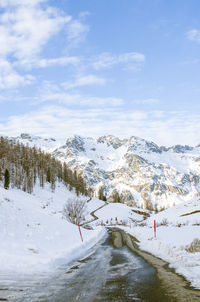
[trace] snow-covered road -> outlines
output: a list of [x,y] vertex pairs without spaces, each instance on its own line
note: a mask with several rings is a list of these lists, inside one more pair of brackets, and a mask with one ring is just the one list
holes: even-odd
[[139,301],[158,302],[187,301],[178,299],[174,292],[169,290],[165,285],[157,276],[156,271],[152,266],[148,264],[140,257],[132,252],[125,246],[120,249],[113,248],[109,236],[94,247],[90,249],[90,254],[85,258],[69,264],[64,264],[50,273],[30,274],[14,276],[8,275],[0,276],[0,301],[23,302],[74,302],[78,301],[85,302],[120,302]]
[[[125,247],[119,250],[112,247],[108,236],[105,241],[98,244],[90,250],[90,254],[87,258],[74,262],[72,267],[64,265],[50,274],[38,274],[14,276],[5,275],[0,277],[0,299],[6,299],[17,302],[61,302],[68,301],[72,302],[79,301],[83,302],[98,301],[114,301],[121,302],[138,300],[139,302],[143,298],[151,297],[151,292],[155,289],[155,285],[157,281],[155,274],[155,270],[147,264],[140,258],[136,256]],[[147,300],[155,302],[157,300]]]

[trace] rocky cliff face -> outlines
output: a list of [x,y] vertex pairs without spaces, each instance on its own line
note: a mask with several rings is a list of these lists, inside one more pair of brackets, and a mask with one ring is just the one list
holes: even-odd
[[146,208],[159,208],[168,207],[198,195],[200,191],[200,146],[194,147],[177,145],[169,148],[159,146],[152,142],[133,136],[128,139],[120,139],[114,136],[103,136],[97,139],[75,136],[67,139],[65,144],[60,144],[51,138],[47,140],[37,137],[32,137],[24,134],[18,139],[22,142],[30,143],[50,151],[59,159],[66,162],[71,168],[76,170],[83,175],[90,188],[92,188],[97,197],[100,187],[109,202],[116,200],[116,192],[122,202]]

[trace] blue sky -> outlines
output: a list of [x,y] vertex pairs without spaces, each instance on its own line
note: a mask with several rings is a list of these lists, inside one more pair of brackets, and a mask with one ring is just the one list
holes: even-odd
[[142,137],[163,145],[184,144],[200,144],[200,21],[199,16],[200,4],[199,0],[83,0],[0,0],[0,133],[6,135],[17,135],[22,132],[28,132],[37,135],[63,138],[75,134],[94,136],[110,134],[126,137],[133,135]]

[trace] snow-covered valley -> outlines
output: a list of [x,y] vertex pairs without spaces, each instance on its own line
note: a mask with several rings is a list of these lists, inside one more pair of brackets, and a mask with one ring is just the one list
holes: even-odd
[[[37,272],[52,272],[59,268],[87,255],[95,245],[106,237],[106,227],[117,227],[134,236],[138,241],[139,248],[165,260],[178,273],[182,275],[195,287],[200,289],[200,208],[199,185],[198,147],[189,150],[186,146],[180,153],[171,149],[163,151],[157,148],[153,143],[149,146],[145,141],[134,143],[132,147],[131,156],[138,156],[134,168],[129,161],[126,161],[130,146],[130,141],[124,141],[120,148],[117,144],[122,143],[118,140],[108,146],[108,141],[104,142],[100,141],[94,147],[94,141],[76,137],[69,139],[67,145],[60,147],[58,142],[52,139],[34,138],[28,135],[23,135],[15,139],[26,145],[39,147],[46,151],[52,152],[57,158],[82,174],[88,184],[93,190],[94,197],[79,195],[79,198],[87,201],[87,212],[86,221],[90,228],[81,227],[83,242],[81,240],[78,227],[65,219],[63,215],[63,207],[70,199],[77,199],[76,190],[67,186],[61,181],[56,182],[55,190],[46,182],[42,188],[38,179],[31,194],[15,188],[4,189],[3,179],[0,183],[0,216],[1,226],[0,239],[1,243],[0,256],[0,274],[31,274]],[[111,192],[118,192],[121,202],[112,203]],[[109,201],[105,202],[97,198],[99,190],[103,185],[103,195]],[[156,220],[157,228],[156,239],[154,235],[154,220]],[[165,184],[159,193],[160,180]],[[161,178],[157,179],[159,169]],[[98,152],[91,150],[98,147]],[[134,189],[130,183],[134,181]],[[153,211],[157,203],[156,209],[161,211]],[[112,174],[112,179],[107,176]],[[152,183],[148,186],[147,181]],[[94,179],[94,183],[90,182]],[[142,186],[139,190],[138,186]]]

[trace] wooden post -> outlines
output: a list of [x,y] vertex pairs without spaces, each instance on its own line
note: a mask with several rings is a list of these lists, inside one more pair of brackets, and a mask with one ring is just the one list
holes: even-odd
[[80,236],[83,243],[83,239],[81,230],[79,225],[78,223],[78,227],[80,235]]

